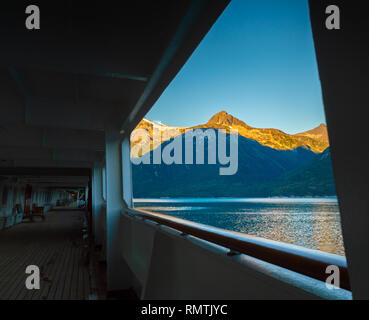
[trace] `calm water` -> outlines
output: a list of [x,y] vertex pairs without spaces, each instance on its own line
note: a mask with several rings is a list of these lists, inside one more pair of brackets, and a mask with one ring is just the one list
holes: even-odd
[[344,255],[344,250],[341,232],[339,210],[336,198],[255,198],[233,199],[204,199],[194,198],[192,199],[135,199],[135,207],[188,220],[221,228],[293,244],[337,254]]

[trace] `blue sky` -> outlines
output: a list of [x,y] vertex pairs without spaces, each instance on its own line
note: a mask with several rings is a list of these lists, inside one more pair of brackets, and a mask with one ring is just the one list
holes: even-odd
[[176,77],[146,116],[148,119],[175,126],[190,126],[207,122],[210,117],[217,112],[224,110],[252,126],[262,128],[277,128],[291,134],[311,129],[325,122],[320,85],[309,18],[308,5],[306,0],[233,0]]

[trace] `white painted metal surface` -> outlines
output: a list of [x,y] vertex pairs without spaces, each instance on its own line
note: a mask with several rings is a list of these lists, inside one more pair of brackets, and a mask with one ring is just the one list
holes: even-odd
[[351,292],[344,290],[328,290],[323,282],[302,275],[243,254],[232,256],[227,256],[228,249],[191,236],[183,235],[179,232],[152,222],[133,217],[123,213],[120,219],[120,241],[122,245],[122,254],[130,269],[134,271],[131,284],[142,299],[351,299]]

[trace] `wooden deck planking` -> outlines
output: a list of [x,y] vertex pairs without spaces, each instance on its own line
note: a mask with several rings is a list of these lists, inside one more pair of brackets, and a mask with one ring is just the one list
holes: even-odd
[[47,297],[47,299],[56,299],[56,291],[64,286],[64,281],[62,275],[62,271],[65,267],[68,260],[68,256],[70,252],[70,247],[66,245],[63,254],[62,258],[57,265],[56,275],[54,279],[53,280],[53,284],[55,285],[51,286],[50,291]]
[[53,246],[49,246],[49,248],[44,252],[42,260],[40,262],[40,290],[27,290],[27,294],[21,299],[32,300],[37,300],[41,299],[40,293],[42,289],[42,288],[47,287],[47,284],[44,279],[48,276],[46,274],[47,270],[47,263],[58,248]]
[[61,300],[63,296],[63,293],[65,289],[66,285],[66,280],[67,276],[70,272],[71,261],[72,251],[72,247],[68,246],[67,254],[64,262],[65,263],[60,265],[60,271],[58,280],[58,284],[55,292],[54,299],[59,300]]
[[[9,297],[9,299],[13,300],[16,299],[27,300],[31,300],[34,292],[39,290],[29,290],[25,287],[24,278],[20,277],[19,276],[17,287]],[[43,263],[46,258],[48,254],[52,249],[48,244],[47,247],[41,247],[39,246],[37,250],[33,256],[32,255],[33,264],[39,266],[40,270],[40,280],[41,280],[42,279],[43,269]],[[29,276],[24,273],[24,277],[25,277]],[[42,282],[40,281],[40,287]]]
[[40,299],[45,299],[50,298],[50,294],[53,282],[55,282],[54,279],[57,279],[57,273],[59,264],[61,264],[64,254],[66,250],[66,245],[61,245],[58,251],[54,252],[54,254],[52,255],[47,263],[45,275],[46,274],[45,278],[48,279],[43,281],[48,283],[42,287],[40,294]]
[[78,250],[74,250],[73,259],[73,269],[71,274],[70,287],[70,296],[69,294],[70,299],[75,300],[76,298],[78,287],[78,280],[77,276],[78,270],[78,256],[80,255],[79,248],[76,249]]
[[[78,292],[78,298],[79,300],[81,296],[85,296],[86,294],[84,290],[84,277],[83,275],[84,273],[82,268],[79,268],[78,273],[78,284],[79,288],[81,288]],[[82,250],[81,251],[82,253]]]
[[53,247],[52,253],[48,255],[46,260],[44,263],[44,267],[42,271],[40,290],[33,290],[32,300],[41,300],[46,299],[48,293],[50,289],[51,281],[50,279],[53,279],[55,275],[53,271],[56,266],[55,264],[56,258],[62,249],[64,247],[60,246],[55,250]]
[[78,254],[78,248],[75,250],[71,250],[70,262],[68,265],[69,269],[67,272],[65,285],[62,296],[62,299],[73,299],[72,297],[74,292],[73,291],[73,275],[75,271],[75,269],[79,267],[77,266],[76,265],[76,254]]
[[[0,300],[3,296],[8,297],[16,290],[18,282],[23,278],[25,282],[25,270],[27,266],[27,261],[32,255],[35,251],[34,247],[29,250],[18,257],[16,255],[14,260],[9,265],[8,272],[2,273],[1,289],[0,294]],[[19,276],[22,274],[22,277]]]
[[[32,223],[26,222],[5,230],[0,231],[0,299],[25,299],[29,300],[56,299],[88,299],[90,292],[90,282],[88,266],[84,264],[84,243],[82,239],[82,211],[55,211],[47,213],[46,221],[37,220]],[[26,277],[25,270],[27,266],[33,264],[40,268],[40,290],[28,290],[25,286]]]

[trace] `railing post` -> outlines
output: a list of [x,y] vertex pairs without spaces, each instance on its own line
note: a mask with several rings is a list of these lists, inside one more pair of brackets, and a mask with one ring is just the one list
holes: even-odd
[[106,210],[107,254],[107,287],[108,291],[114,291],[127,289],[131,286],[132,274],[122,256],[121,240],[122,242],[120,220],[122,211],[126,206],[123,199],[122,158],[122,136],[118,129],[106,129],[106,197],[107,205]]

